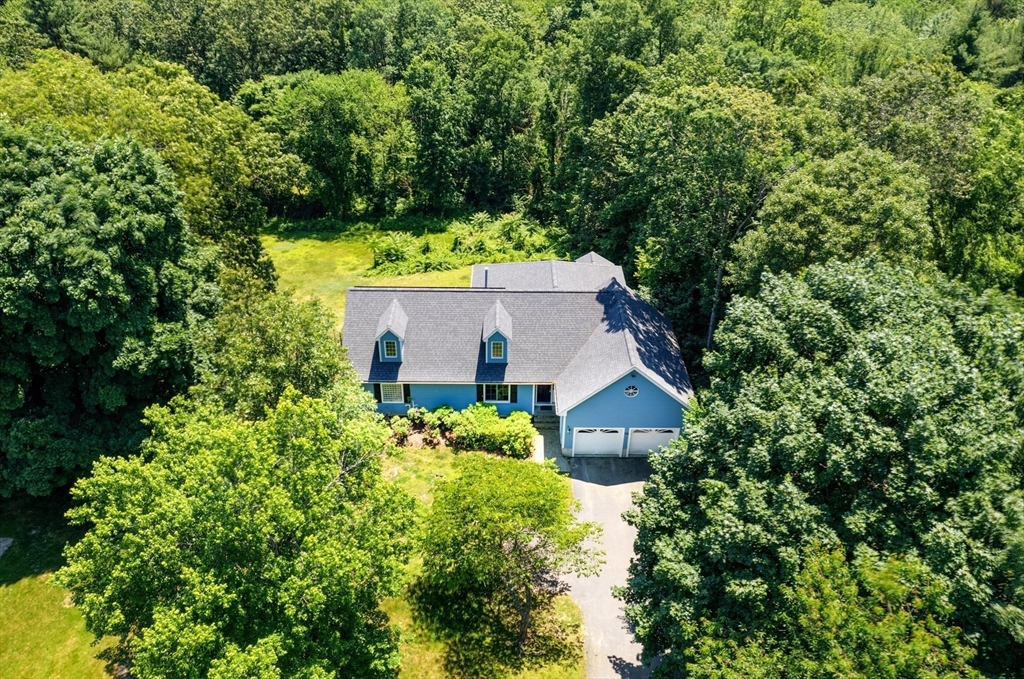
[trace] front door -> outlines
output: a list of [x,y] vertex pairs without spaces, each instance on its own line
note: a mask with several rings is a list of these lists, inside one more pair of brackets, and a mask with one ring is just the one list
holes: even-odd
[[538,384],[536,387],[536,404],[537,410],[544,411],[549,411],[553,409],[553,402],[552,397],[553,393],[551,384]]

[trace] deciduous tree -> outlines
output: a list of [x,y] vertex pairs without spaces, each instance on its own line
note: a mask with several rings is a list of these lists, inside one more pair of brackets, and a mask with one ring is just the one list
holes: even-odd
[[199,245],[187,226],[172,174],[154,153],[129,140],[105,140],[92,147],[75,143],[51,129],[36,136],[0,121],[0,342],[4,346],[0,375],[0,494],[20,488],[41,495],[81,474],[101,453],[114,454],[132,451],[143,437],[142,409],[184,390],[195,380],[196,337],[218,306],[215,253]]
[[262,421],[246,423],[211,406],[179,401],[169,408],[157,407],[147,411],[152,433],[141,454],[127,459],[103,458],[72,492],[81,504],[70,512],[72,521],[90,526],[83,540],[66,551],[67,564],[56,579],[70,590],[92,633],[117,637],[119,657],[139,679],[275,677],[394,677],[397,672],[397,637],[379,608],[381,598],[395,593],[409,549],[411,499],[380,478],[379,456],[387,444],[387,429],[375,414],[340,420],[328,403],[288,391]]

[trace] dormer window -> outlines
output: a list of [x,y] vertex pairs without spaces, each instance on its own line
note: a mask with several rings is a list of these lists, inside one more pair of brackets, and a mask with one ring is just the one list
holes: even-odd
[[511,341],[512,321],[511,317],[500,301],[496,301],[485,316],[482,328],[483,355],[487,363],[508,363],[509,345]]
[[403,358],[406,330],[408,322],[408,318],[397,299],[395,298],[379,319],[377,330],[378,349],[380,360],[386,362],[401,362]]

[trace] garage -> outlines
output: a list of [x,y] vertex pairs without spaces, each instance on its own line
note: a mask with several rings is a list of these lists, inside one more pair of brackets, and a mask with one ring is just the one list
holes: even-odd
[[666,445],[679,436],[680,430],[669,428],[631,428],[629,434],[629,438],[627,450],[627,456],[646,456],[652,451]]
[[621,456],[625,431],[625,428],[573,428],[573,456],[592,455],[604,455]]

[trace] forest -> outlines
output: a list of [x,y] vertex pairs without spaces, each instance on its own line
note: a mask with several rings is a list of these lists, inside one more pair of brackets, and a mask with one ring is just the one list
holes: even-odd
[[[261,237],[291,229],[364,234],[378,276],[451,271],[475,262],[577,256],[592,250],[623,266],[630,285],[671,319],[697,392],[681,439],[651,458],[653,475],[627,518],[639,530],[629,580],[618,596],[657,676],[718,679],[761,677],[1024,677],[1024,304],[1024,1],[998,0],[0,0],[0,498],[73,497],[70,519],[87,533],[67,550],[56,580],[71,593],[92,634],[118,638],[116,658],[140,677],[396,677],[398,639],[379,603],[402,589],[423,540],[453,560],[461,548],[381,472],[392,434],[343,356],[331,309],[290,294]],[[557,562],[580,562],[587,525],[556,525]],[[519,479],[566,513],[572,501],[546,480]],[[429,571],[422,582],[441,582],[464,565]],[[489,592],[509,574],[491,570],[480,590]],[[439,496],[459,512],[456,480]],[[484,466],[466,474],[516,474]]]

